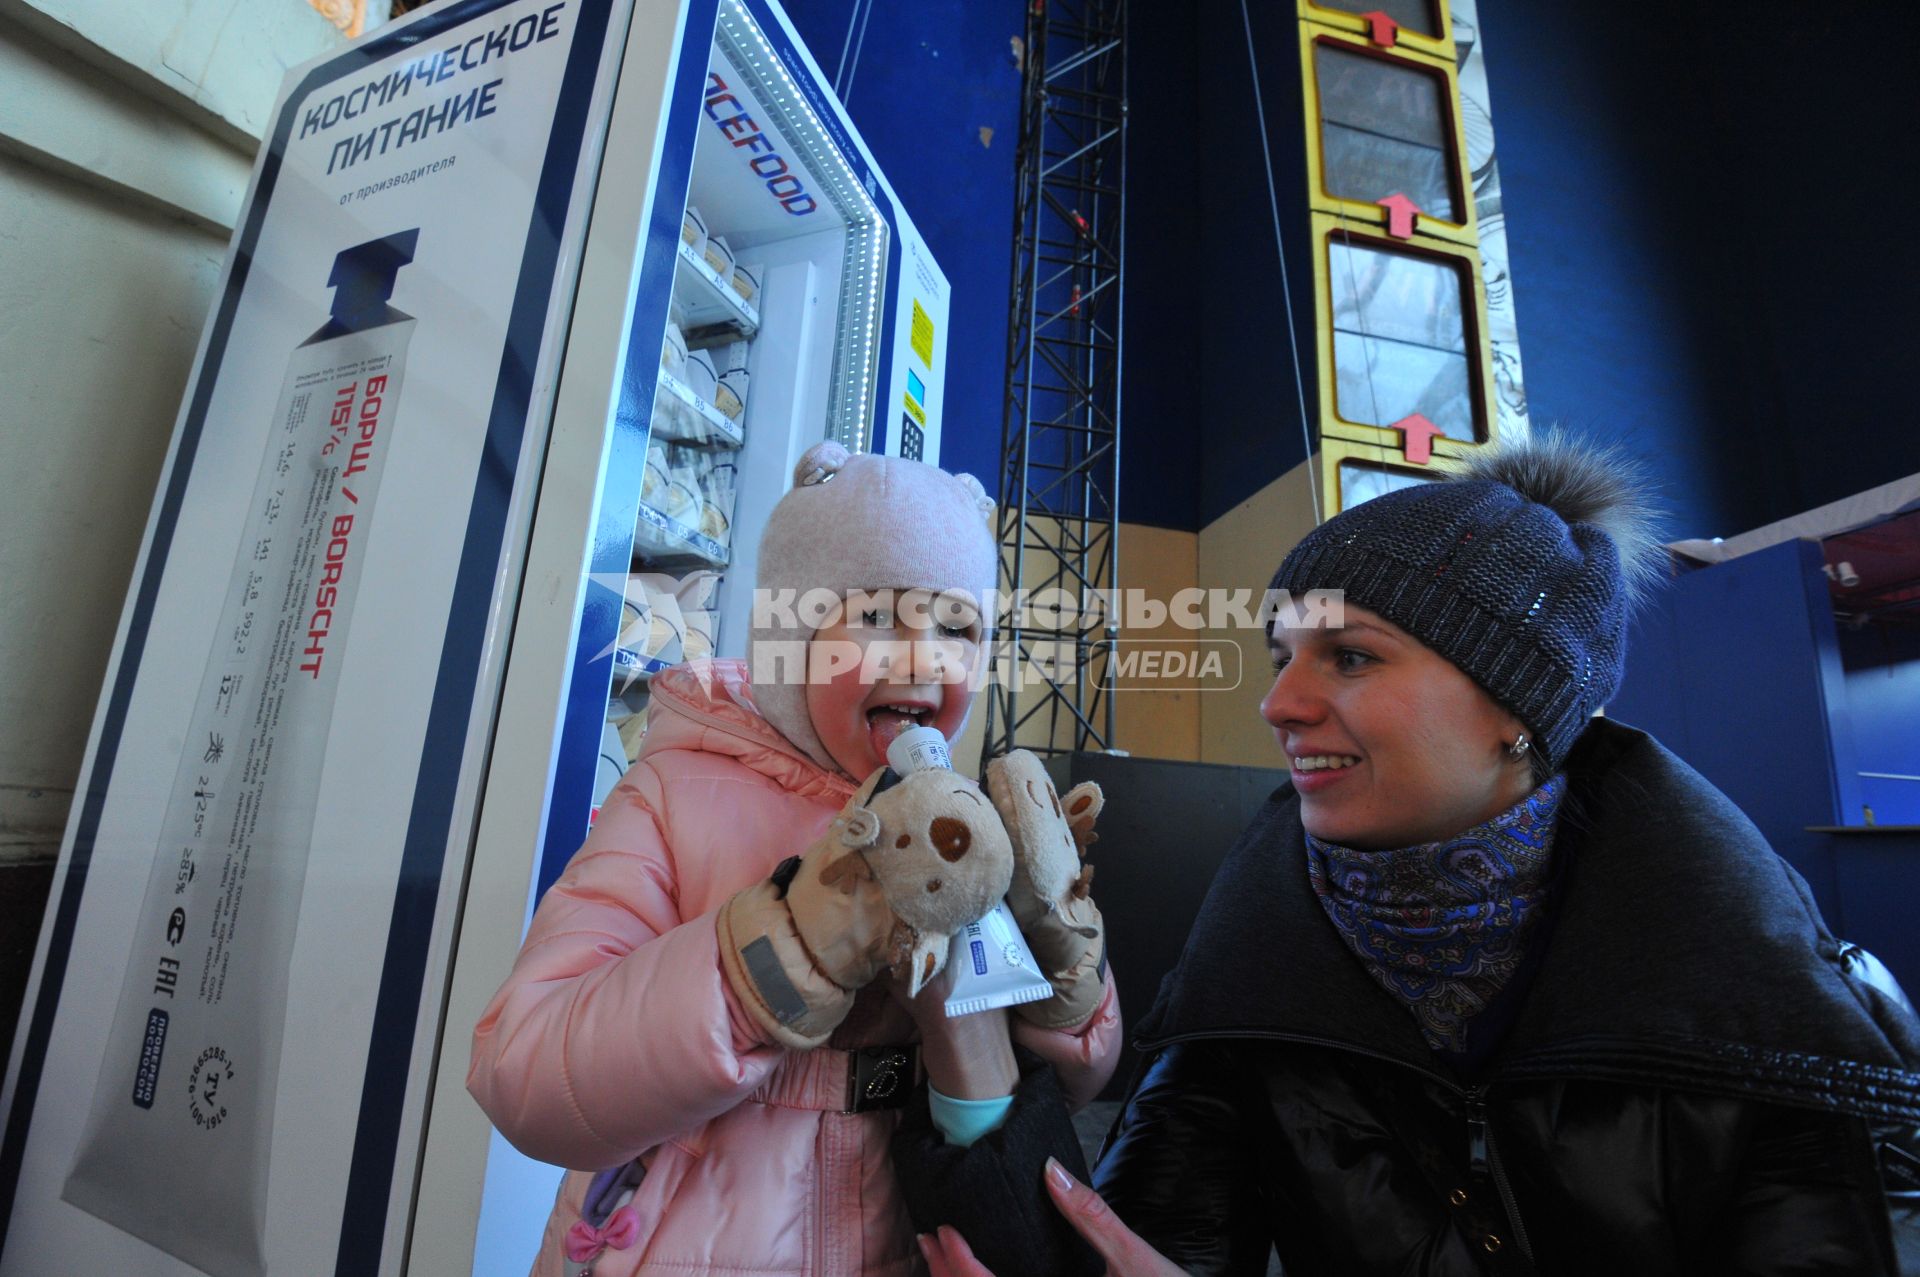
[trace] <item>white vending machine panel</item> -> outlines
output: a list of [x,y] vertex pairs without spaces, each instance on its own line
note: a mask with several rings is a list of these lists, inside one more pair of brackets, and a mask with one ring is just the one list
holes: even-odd
[[288,73],[202,337],[103,688],[0,1102],[0,1271],[105,1271],[150,1277],[525,1272],[558,1175],[505,1147],[463,1089],[472,1023],[509,968],[534,901],[583,839],[599,796],[618,780],[644,727],[647,679],[665,660],[744,653],[755,541],[799,454],[818,439],[934,460],[940,442],[948,283],[783,14],[766,0],[442,0]]
[[0,1105],[0,1272],[118,1272],[153,1277],[402,1271],[464,887],[506,654],[608,120],[629,32],[630,0],[457,0],[431,7],[288,73],[260,152],[201,338],[110,657]]

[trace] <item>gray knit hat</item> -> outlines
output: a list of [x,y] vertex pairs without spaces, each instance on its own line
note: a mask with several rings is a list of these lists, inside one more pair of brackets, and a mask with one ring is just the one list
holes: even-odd
[[1590,717],[1616,690],[1623,674],[1626,628],[1633,604],[1660,571],[1652,555],[1652,517],[1638,469],[1615,453],[1581,447],[1554,433],[1488,449],[1458,475],[1385,494],[1340,513],[1310,533],[1286,556],[1271,585],[1297,596],[1308,589],[1343,589],[1346,600],[1388,619],[1457,666],[1524,723],[1547,769],[1557,771]]

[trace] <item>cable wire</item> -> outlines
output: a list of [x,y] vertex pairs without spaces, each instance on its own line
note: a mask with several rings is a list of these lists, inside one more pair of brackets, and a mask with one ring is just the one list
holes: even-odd
[[872,0],[867,0],[865,11],[861,18],[859,36],[854,46],[852,60],[847,69],[845,84],[839,95],[844,108],[850,101],[851,90],[864,45],[864,41],[873,6]]
[[859,23],[861,13],[867,0],[854,0],[849,11],[849,19],[842,50],[832,85],[836,98],[841,97],[842,83],[848,71],[849,53],[853,45],[855,28]]
[[1272,161],[1255,47],[1246,0],[1240,0],[1256,106],[1276,247],[1280,265],[1282,291],[1294,376],[1300,424],[1308,462],[1307,471],[1315,526],[1322,522],[1319,498],[1319,486],[1314,477],[1312,436],[1306,411],[1303,374],[1300,363],[1297,334]]

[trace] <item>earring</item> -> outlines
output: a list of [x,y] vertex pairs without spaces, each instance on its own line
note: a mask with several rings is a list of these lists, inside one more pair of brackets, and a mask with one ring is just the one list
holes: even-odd
[[1523,757],[1531,747],[1531,742],[1523,731],[1511,745],[1507,747],[1506,753],[1510,758],[1519,759]]

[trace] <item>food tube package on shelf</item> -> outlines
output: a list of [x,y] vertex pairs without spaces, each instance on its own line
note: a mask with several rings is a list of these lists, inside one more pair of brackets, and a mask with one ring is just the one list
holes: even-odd
[[713,400],[715,407],[729,420],[739,423],[744,417],[750,385],[750,375],[747,368],[750,342],[736,341],[723,346],[712,347],[707,353],[717,376],[717,387]]
[[685,379],[689,351],[686,339],[678,322],[670,320],[666,327],[663,343],[662,368],[675,377]]
[[684,643],[684,658],[690,660],[711,656],[717,629],[717,595],[723,576],[715,571],[699,570],[679,578],[672,589],[687,628]]
[[720,575],[712,570],[697,570],[679,578],[667,573],[635,573],[628,575],[623,608],[623,627],[616,643],[613,693],[624,696],[634,682],[684,660],[712,655],[715,626],[713,606]]
[[664,495],[667,484],[667,469],[668,465],[667,442],[656,438],[649,441],[645,465],[641,499],[643,504],[659,508],[664,499]]
[[717,370],[711,353],[706,350],[694,350],[688,355],[684,379],[688,387],[701,399],[710,403],[714,402],[718,386]]
[[647,578],[657,575],[670,582],[672,578],[660,574],[631,574],[628,579],[623,614],[634,618],[623,626],[615,647],[613,690],[616,694],[625,695],[634,683],[682,660],[684,642],[684,619],[672,591],[656,588],[650,591],[644,583]]
[[730,282],[734,290],[746,304],[757,306],[757,300],[765,267],[757,263],[736,263]]
[[[714,403],[700,397],[689,384],[663,369],[655,396],[652,424],[653,437],[658,440],[733,449],[744,445],[744,433],[741,422],[724,414]],[[745,387],[744,381],[738,383],[742,391]]]
[[710,463],[709,455],[703,450],[683,445],[669,444],[667,450],[668,470],[668,486],[657,508],[671,519],[690,528],[699,529],[702,520],[703,498],[703,472]]
[[707,246],[708,234],[705,221],[697,207],[689,205],[683,215],[682,240],[693,252],[696,256],[704,256]]
[[730,551],[732,521],[735,504],[737,469],[731,454],[709,454],[710,464],[698,475],[701,498],[700,532]]
[[735,469],[731,453],[718,453],[689,445],[653,440],[649,444],[639,517],[635,529],[634,549],[636,556],[656,561],[696,559],[718,568],[729,562]]
[[736,267],[734,256],[724,236],[712,235],[707,240],[702,256],[719,280],[730,284]]

